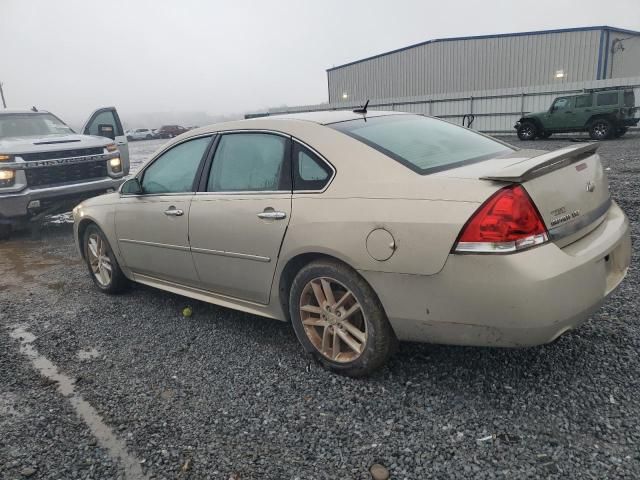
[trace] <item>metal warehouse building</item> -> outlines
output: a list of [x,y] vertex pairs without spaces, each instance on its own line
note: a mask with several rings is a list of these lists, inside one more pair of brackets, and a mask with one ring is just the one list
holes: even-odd
[[558,85],[586,81],[640,76],[640,33],[607,26],[591,27],[431,40],[336,67],[327,70],[328,79],[329,103],[409,97],[457,92],[482,91],[553,84]]

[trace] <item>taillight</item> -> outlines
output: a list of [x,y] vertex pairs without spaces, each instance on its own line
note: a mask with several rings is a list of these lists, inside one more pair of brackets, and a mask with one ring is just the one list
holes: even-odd
[[500,190],[487,200],[474,214],[463,228],[453,249],[453,253],[506,253],[518,251],[548,242],[548,234],[542,218],[525,189],[520,185],[511,185]]

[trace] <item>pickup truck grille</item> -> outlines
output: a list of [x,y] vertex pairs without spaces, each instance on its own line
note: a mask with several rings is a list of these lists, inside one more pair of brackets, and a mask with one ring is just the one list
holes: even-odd
[[[89,162],[38,168],[25,170],[27,183],[30,187],[45,186],[60,184],[68,182],[78,182],[107,176],[107,167],[105,161],[94,162]],[[100,148],[98,153],[103,153]],[[50,159],[53,157],[46,157]]]
[[55,159],[72,157],[76,157],[102,154],[104,150],[103,147],[87,148],[68,150],[22,154],[18,155],[26,161],[31,161]]

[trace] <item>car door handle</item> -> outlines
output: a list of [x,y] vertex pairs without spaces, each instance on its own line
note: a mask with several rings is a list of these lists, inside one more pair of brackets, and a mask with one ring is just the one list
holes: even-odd
[[284,212],[278,211],[274,211],[270,210],[272,211],[264,211],[257,214],[258,217],[262,219],[271,219],[276,220],[285,219],[286,217],[286,213]]
[[175,207],[172,207],[164,211],[164,214],[168,216],[182,216],[184,213],[184,211],[180,209],[176,209]]

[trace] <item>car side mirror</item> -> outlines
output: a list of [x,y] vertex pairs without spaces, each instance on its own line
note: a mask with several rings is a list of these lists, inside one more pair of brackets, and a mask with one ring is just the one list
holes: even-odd
[[139,195],[143,193],[143,190],[140,181],[137,177],[133,177],[133,178],[126,180],[122,185],[120,189],[120,193],[124,195]]
[[98,127],[98,135],[103,137],[110,138],[110,139],[115,140],[115,133],[114,128],[112,125],[108,124],[99,124]]

